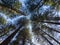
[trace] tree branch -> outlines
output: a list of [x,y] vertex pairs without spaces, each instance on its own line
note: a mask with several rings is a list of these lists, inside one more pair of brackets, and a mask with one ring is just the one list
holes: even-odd
[[60,42],[55,39],[55,38],[51,36],[41,29],[40,29],[43,33],[47,35],[59,44],[60,44]]
[[25,15],[22,11],[18,10],[13,7],[14,8],[10,7],[9,7],[1,3],[0,2],[0,6],[5,8],[9,8],[7,9],[12,12],[13,10],[15,14],[15,12],[16,12],[20,14]]
[[40,35],[51,45],[53,45],[46,37],[41,34]]
[[8,45],[8,44],[15,35],[19,30],[22,26],[18,26],[13,33],[12,33],[7,37],[5,37],[7,38],[3,40],[3,43],[2,41],[0,45]]
[[49,27],[45,25],[44,26],[50,30],[60,33],[60,31],[57,30],[53,28]]
[[44,2],[41,6],[40,4],[42,0],[40,0],[38,4],[37,4],[33,10],[33,11],[40,8],[42,5],[43,7]]
[[60,25],[60,22],[55,22],[49,21],[45,20],[47,21],[41,21],[39,22],[46,23],[55,24]]

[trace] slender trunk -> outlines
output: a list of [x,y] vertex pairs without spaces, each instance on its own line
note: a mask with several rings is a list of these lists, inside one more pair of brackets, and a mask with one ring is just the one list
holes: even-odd
[[21,45],[25,45],[25,39],[23,37],[23,44]]

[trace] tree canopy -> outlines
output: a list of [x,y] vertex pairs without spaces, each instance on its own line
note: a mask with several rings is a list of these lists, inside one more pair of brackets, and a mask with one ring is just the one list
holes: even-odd
[[[10,40],[9,45],[30,45],[28,44],[33,45],[41,45],[39,44],[44,45],[59,45],[60,44],[59,40],[60,42],[60,37],[59,39],[60,33],[60,29],[59,31],[60,27],[59,24],[60,26],[60,0],[23,0],[23,2],[20,0],[0,0],[0,38],[1,36],[0,40],[3,36],[2,42],[1,40],[0,43],[3,44],[4,42],[5,41],[5,44],[9,44],[7,43],[6,42],[6,40],[8,40]],[[5,40],[4,35],[6,37],[7,37],[7,39]],[[13,39],[10,39],[12,38],[13,36]],[[9,39],[8,37],[10,37]],[[14,39],[15,38],[17,39]]]

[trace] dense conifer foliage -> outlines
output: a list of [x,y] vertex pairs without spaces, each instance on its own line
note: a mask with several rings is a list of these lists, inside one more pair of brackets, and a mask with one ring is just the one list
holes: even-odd
[[0,44],[3,45],[60,45],[60,0],[0,0]]

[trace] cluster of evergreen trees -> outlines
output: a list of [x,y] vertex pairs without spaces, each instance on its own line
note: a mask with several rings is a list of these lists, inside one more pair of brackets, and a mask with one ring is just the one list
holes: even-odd
[[[55,29],[52,27],[50,26],[54,25],[55,26],[60,25],[60,21],[59,23],[60,17],[59,16],[60,14],[57,13],[60,11],[60,0],[26,0],[24,3],[26,7],[24,8],[22,5],[21,1],[20,3],[19,0],[0,0],[0,14],[1,12],[0,19],[0,37],[6,34],[9,30],[14,30],[12,29],[18,28],[16,27],[22,25],[23,26],[23,30],[22,28],[21,32],[19,28],[19,33],[17,37],[16,36],[17,39],[12,42],[12,45],[17,45],[19,43],[20,39],[23,43],[22,45],[26,45],[25,44],[28,39],[28,42],[32,45],[33,45],[33,42],[32,42],[30,37],[32,36],[29,34],[29,29],[27,29],[27,25],[30,23],[32,24],[32,33],[33,31],[36,36],[37,34],[37,39],[40,35],[41,36],[45,39],[44,42],[45,40],[48,41],[49,44],[52,45],[54,44],[50,41],[53,40],[56,42],[58,43],[56,44],[60,44],[60,42],[56,39],[54,35],[55,33],[54,32],[60,33],[60,31],[56,29]],[[7,23],[7,20],[3,18],[5,17],[1,16],[2,14],[6,14],[4,15],[8,18],[6,19],[12,19],[10,20],[16,19],[15,22],[12,23],[10,22]],[[22,17],[18,18],[19,16],[23,15]],[[22,10],[23,7],[24,9]],[[19,10],[21,9],[22,11]],[[27,14],[28,12],[28,16]],[[29,22],[30,20],[31,22]],[[14,23],[16,24],[13,24]]]

